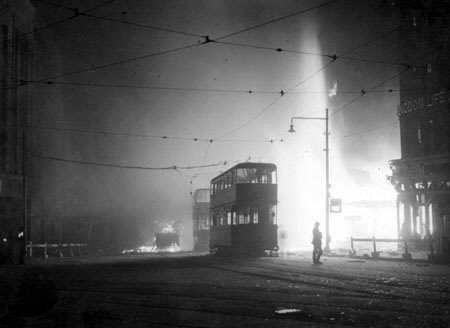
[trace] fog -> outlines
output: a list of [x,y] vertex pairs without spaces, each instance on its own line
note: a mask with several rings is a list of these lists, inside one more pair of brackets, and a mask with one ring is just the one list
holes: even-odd
[[[399,135],[395,112],[399,99],[397,92],[369,92],[344,109],[333,113],[359,94],[339,92],[367,90],[399,72],[399,68],[394,65],[338,59],[312,78],[307,78],[332,60],[328,57],[209,43],[178,51],[101,68],[106,64],[202,42],[202,38],[82,16],[35,34],[38,50],[34,58],[39,64],[34,80],[52,80],[54,84],[37,83],[28,85],[35,98],[31,120],[32,125],[42,127],[32,129],[33,153],[62,159],[127,166],[160,167],[208,165],[226,161],[226,165],[192,169],[151,170],[94,166],[33,157],[31,166],[34,184],[32,191],[32,216],[65,222],[85,218],[102,221],[140,222],[139,243],[152,241],[155,220],[180,220],[185,227],[182,242],[185,248],[192,247],[191,194],[195,189],[208,187],[210,179],[240,161],[273,162],[278,166],[278,223],[281,231],[287,232],[282,248],[308,248],[312,226],[315,221],[324,222],[325,180],[324,121],[295,121],[296,134],[287,134],[291,116],[323,116],[326,106],[331,110],[330,131],[331,195],[347,201],[372,200],[395,201],[395,194],[384,176],[388,173],[388,160],[399,157]],[[339,2],[224,39],[231,42],[306,52],[339,55],[364,44],[393,29],[398,23],[379,2],[337,1]],[[94,11],[95,16],[117,19],[216,38],[229,33],[317,5],[319,1],[286,1],[269,3],[260,1],[115,1]],[[351,57],[384,61],[396,61],[395,33],[350,53]],[[38,2],[35,9],[36,19],[43,25],[71,15],[71,10]],[[64,1],[64,5],[82,11],[101,3],[96,1]],[[344,214],[332,217],[331,235],[350,233],[339,229]],[[291,92],[278,99],[278,93],[213,92],[192,89]],[[375,89],[379,91],[398,88],[395,78]],[[392,219],[389,212],[383,215],[388,227]],[[66,73],[87,70],[87,72],[52,78]],[[337,85],[337,95],[328,92]],[[136,88],[146,86],[172,89]]]

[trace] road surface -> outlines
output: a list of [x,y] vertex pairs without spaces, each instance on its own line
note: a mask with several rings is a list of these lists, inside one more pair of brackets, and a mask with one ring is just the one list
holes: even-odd
[[[0,318],[0,327],[176,327],[406,327],[450,327],[450,267],[446,265],[332,258],[324,258],[324,265],[313,265],[308,254],[274,258],[221,258],[213,256],[186,253],[182,254],[136,255],[94,258],[54,260],[21,266],[0,267],[0,274],[10,307],[6,308]],[[34,313],[26,308],[31,306],[35,309]]]

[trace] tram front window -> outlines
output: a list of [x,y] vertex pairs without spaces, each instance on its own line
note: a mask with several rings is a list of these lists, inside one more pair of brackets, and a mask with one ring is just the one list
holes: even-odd
[[238,168],[236,171],[236,183],[249,183],[250,179],[249,178],[249,174],[248,169],[244,168]]

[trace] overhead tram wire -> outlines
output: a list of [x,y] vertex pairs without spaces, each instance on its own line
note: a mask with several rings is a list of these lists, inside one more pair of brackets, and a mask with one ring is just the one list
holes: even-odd
[[263,91],[253,90],[221,89],[199,88],[168,87],[145,85],[136,85],[114,84],[85,83],[71,82],[61,82],[50,80],[46,81],[22,81],[25,83],[37,84],[58,85],[76,86],[97,87],[110,87],[114,88],[135,89],[146,89],[163,90],[182,91],[215,92],[231,93],[252,94],[278,94],[278,91]]
[[370,133],[377,130],[391,126],[396,125],[400,124],[399,123],[398,121],[394,121],[374,127],[369,129],[357,131],[357,132],[350,133],[343,135],[337,136],[333,136],[332,139],[342,139],[351,138],[351,137],[365,134]]
[[128,25],[133,26],[150,29],[162,31],[172,33],[188,36],[202,38],[206,36],[197,34],[170,29],[147,24],[137,23],[129,21],[119,19],[104,17],[102,17],[90,14],[85,14],[86,17],[107,21],[125,24]]
[[75,8],[66,6],[53,2],[46,0],[35,0],[33,1],[38,2],[53,6],[55,7],[62,8],[73,11],[74,9]]
[[[177,87],[169,87],[150,85],[138,85],[116,84],[87,83],[79,82],[61,82],[53,80],[41,81],[26,80],[22,83],[53,85],[74,86],[97,87],[104,87],[130,89],[159,90],[181,91],[202,92],[225,93],[255,94],[280,94],[280,91],[256,90],[221,89],[199,88]],[[302,90],[303,91],[291,92],[289,94],[328,94],[330,91],[324,91]],[[368,91],[366,92],[379,93],[386,93],[399,92],[399,89],[388,89],[384,90],[378,90]],[[343,91],[336,91],[336,94],[359,94],[361,90],[345,90]],[[413,89],[417,91],[422,89]]]
[[[266,106],[254,116],[247,121],[241,125],[229,131],[215,139],[220,139],[233,133],[243,128],[255,120],[267,111],[270,107],[281,99],[286,93],[290,93],[294,90],[299,86],[312,78],[316,75],[324,70],[338,59],[341,58],[338,56],[333,56],[332,60],[324,65],[319,69],[305,79],[301,81],[291,88],[286,92],[282,90],[279,96]],[[365,42],[343,53],[342,55],[346,55],[379,40],[399,30],[400,27],[395,27],[397,28],[391,30]],[[361,95],[354,99],[355,102]]]
[[270,20],[266,22],[249,27],[243,29],[235,32],[230,33],[214,39],[216,41],[231,37],[242,33],[262,27],[282,20],[302,14],[319,8],[327,6],[333,3],[337,2],[337,0],[332,0],[303,10],[284,16],[274,19]]
[[183,50],[200,46],[205,43],[195,43],[170,49],[156,52],[140,56],[130,58],[108,63],[103,65],[93,66],[89,68],[68,72],[48,77],[31,82],[34,83],[38,83],[45,82],[49,80],[61,78],[79,74],[89,72],[123,64],[144,59],[153,57],[165,54],[167,54]]
[[[207,36],[198,34],[190,33],[161,27],[157,26],[139,23],[118,19],[98,16],[90,14],[84,14],[84,16],[97,19],[102,20],[120,23],[133,26],[157,30],[189,36],[203,38]],[[266,47],[266,46],[251,45],[233,42],[223,41],[219,41],[228,36],[225,36],[214,39],[209,40],[215,43],[220,44],[244,47],[258,49],[299,54],[310,55],[333,58],[333,55],[329,54],[325,54],[302,51],[287,49]],[[390,65],[398,65],[403,64],[398,62],[372,59],[359,58],[344,56],[340,56],[341,59],[356,61],[376,63]],[[279,20],[301,13],[299,12],[290,15],[286,17],[278,19]],[[236,32],[233,35],[244,32],[249,29],[245,29],[240,32]],[[261,26],[269,24],[274,21],[269,21]],[[259,27],[255,26],[254,28]]]
[[[207,139],[205,138],[189,137],[185,137],[162,135],[156,135],[129,133],[109,131],[93,130],[89,130],[66,128],[50,127],[30,125],[7,125],[10,127],[17,127],[33,129],[63,132],[81,133],[88,134],[94,134],[108,136],[120,136],[141,138],[145,138],[165,140],[178,140],[196,142],[209,143],[213,142],[211,138]],[[251,139],[223,139],[218,142],[251,143],[264,143],[280,141],[280,142],[284,141],[281,139],[276,138],[272,139],[263,140]]]
[[[155,56],[176,52],[182,50],[195,47],[212,42],[214,41],[210,39],[207,35],[202,37],[204,41],[163,51],[158,52],[136,57],[134,57],[114,62],[97,66],[94,66],[90,68],[81,70],[64,73],[57,75],[44,78],[37,81],[38,82],[79,74],[91,71],[122,64],[143,59],[148,58]],[[219,40],[235,35],[251,30],[288,18],[322,7],[328,5],[337,1],[338,0],[333,0],[320,5],[319,5],[288,15],[275,19],[250,27],[246,28],[242,30],[224,35],[215,40]],[[83,13],[88,13],[93,10],[98,8],[99,6],[98,6]],[[108,0],[108,3],[114,1],[116,0]]]
[[57,157],[41,155],[42,154],[31,153],[30,156],[36,158],[56,161],[76,164],[85,165],[95,166],[116,168],[125,169],[134,169],[155,171],[172,170],[189,170],[201,168],[211,167],[215,167],[228,164],[227,160],[215,163],[207,164],[186,166],[176,165],[161,167],[140,166],[130,165],[123,165],[107,163],[94,162],[68,159]]
[[[270,47],[266,46],[252,45],[241,43],[231,42],[212,40],[212,42],[219,44],[241,47],[253,49],[267,50],[273,52],[281,52],[297,54],[304,55],[308,55],[320,57],[325,57],[335,59],[339,58],[335,55],[322,53],[318,53],[296,50],[282,48],[278,48]],[[394,66],[403,65],[413,65],[394,61],[372,59],[353,57],[342,55],[338,57],[345,60],[370,63],[375,63]],[[427,67],[423,64],[415,64],[412,66],[421,67]]]
[[[360,95],[359,95],[332,112],[329,117],[336,115],[335,114],[345,109],[353,103],[368,93],[366,90],[362,89]],[[377,88],[390,81],[398,77],[405,72],[411,68],[408,66],[398,73],[388,78],[377,84],[369,89],[367,90],[370,91]]]
[[62,23],[69,21],[73,19],[84,15],[108,4],[115,1],[116,0],[108,0],[104,2],[103,2],[96,6],[88,9],[86,11],[80,12],[78,8],[65,8],[73,11],[73,15],[70,16],[46,25],[39,27],[36,28],[27,32],[18,35],[3,41],[6,42],[13,41],[25,36],[41,31],[48,28],[53,27]]

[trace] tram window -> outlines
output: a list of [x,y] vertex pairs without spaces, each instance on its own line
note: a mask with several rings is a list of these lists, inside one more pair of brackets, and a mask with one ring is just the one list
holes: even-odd
[[258,179],[257,170],[256,168],[250,168],[252,169],[248,169],[251,180],[251,183],[258,183]]
[[230,184],[229,181],[230,177],[229,174],[227,174],[224,179],[224,187],[225,189],[229,188]]
[[236,225],[237,223],[237,215],[236,211],[233,211],[232,213],[232,217],[233,225]]
[[227,212],[227,224],[230,225],[232,224],[232,214],[231,212]]
[[238,168],[236,171],[236,183],[249,183],[250,179],[249,178],[249,173],[247,169],[243,168]]
[[198,218],[198,230],[209,230],[209,225],[208,218],[204,217],[200,218]]
[[244,218],[244,212],[241,210],[240,209],[238,213],[239,219],[239,224],[243,224],[245,223]]
[[254,224],[258,224],[259,223],[258,210],[257,208],[256,208],[252,210],[252,221]]
[[265,183],[264,184],[268,183],[268,171],[266,169],[262,169],[264,170],[261,170],[261,183]]
[[249,224],[250,222],[250,211],[248,208],[245,212],[245,224]]
[[270,181],[271,179],[270,183],[275,184],[277,183],[277,177],[275,169],[274,171],[271,171],[270,174]]
[[198,203],[203,202],[210,202],[209,193],[207,190],[199,190],[196,195],[196,199],[194,200]]
[[234,185],[236,182],[236,170],[233,170],[231,173],[231,182],[230,180],[231,185]]
[[269,222],[270,224],[274,224],[278,223],[276,221],[276,205],[273,205],[269,207]]

